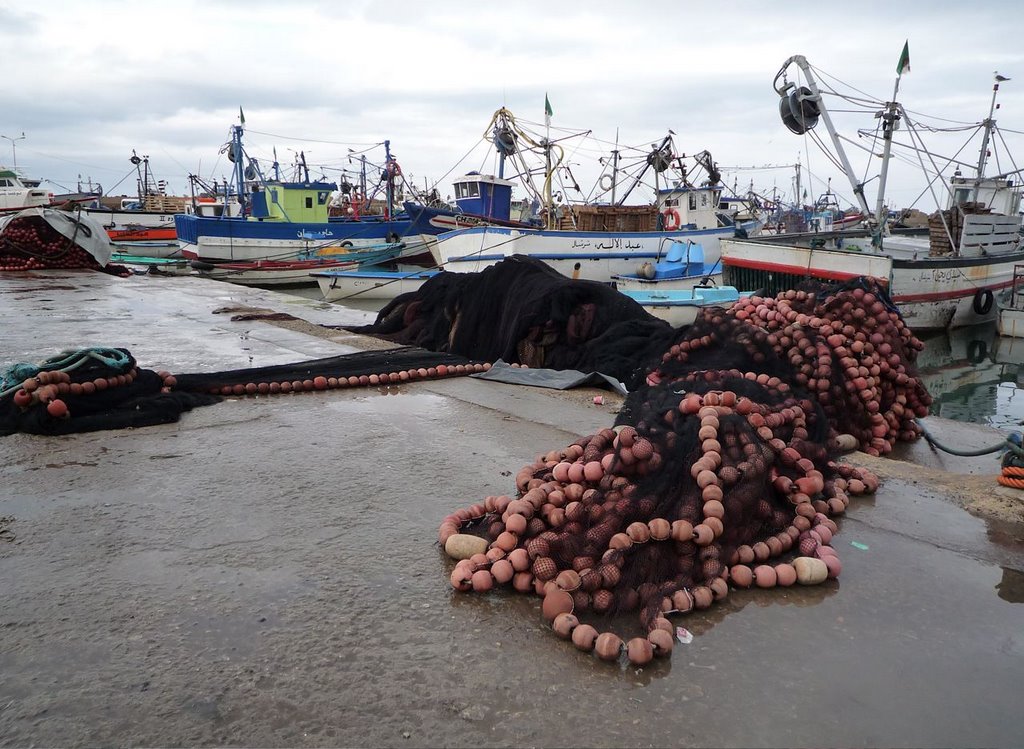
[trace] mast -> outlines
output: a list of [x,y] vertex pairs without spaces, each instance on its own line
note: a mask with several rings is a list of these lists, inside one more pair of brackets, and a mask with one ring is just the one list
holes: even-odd
[[232,125],[231,159],[234,164],[235,177],[237,196],[240,206],[240,215],[245,215],[246,211],[244,172],[242,163],[244,155],[242,144],[243,125]]
[[394,174],[390,150],[390,140],[384,140],[385,152],[385,165],[386,187],[387,211],[387,218],[390,220],[393,215],[394,185],[393,186]]
[[611,205],[615,205],[616,203],[617,175],[620,153],[618,149],[618,142],[619,132],[617,127],[616,134],[615,148],[612,152],[612,176],[611,199]]
[[993,117],[996,106],[996,99],[999,88],[999,80],[998,76],[993,86],[992,96],[989,115],[983,123],[984,127],[983,136],[980,151],[974,193],[974,200],[977,201],[980,189],[980,183],[984,176],[984,172],[988,156],[988,146],[992,131],[995,124]]

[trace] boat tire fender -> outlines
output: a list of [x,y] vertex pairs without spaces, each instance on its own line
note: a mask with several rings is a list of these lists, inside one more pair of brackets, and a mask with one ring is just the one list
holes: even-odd
[[385,238],[386,242],[390,244],[394,244],[400,242],[401,240],[400,236],[396,232],[388,232]]
[[993,292],[989,289],[981,289],[976,292],[973,299],[972,307],[975,313],[979,315],[986,315],[991,309],[994,302]]
[[967,357],[970,364],[979,364],[983,362],[987,354],[987,347],[985,341],[976,339],[970,342],[967,348]]

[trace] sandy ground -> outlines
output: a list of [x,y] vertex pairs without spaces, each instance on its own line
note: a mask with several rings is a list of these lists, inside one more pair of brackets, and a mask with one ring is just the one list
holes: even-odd
[[[855,499],[834,543],[845,565],[839,581],[813,588],[734,592],[724,603],[676,621],[695,636],[668,659],[642,669],[604,664],[557,639],[541,619],[537,599],[503,591],[482,596],[456,594],[447,582],[451,564],[435,544],[437,525],[450,510],[511,489],[512,474],[536,455],[613,422],[617,401],[606,391],[553,392],[463,378],[397,387],[230,400],[186,414],[178,424],[52,439],[17,434],[0,440],[0,744],[7,746],[798,746],[1018,746],[1024,727],[1019,694],[1024,675],[1024,555],[1017,495],[996,489],[992,459],[951,461],[914,446],[901,461],[873,461],[885,481],[877,496]],[[290,312],[315,324],[335,322],[347,314],[199,279],[122,279],[64,274],[56,278],[0,279],[0,325],[5,332],[5,362],[38,360],[68,346],[126,345],[144,366],[181,372],[273,364],[341,353],[361,343],[349,336],[212,313],[228,305]],[[993,433],[937,421],[932,427],[950,440],[987,444]],[[635,621],[612,622],[623,635],[637,633]],[[72,289],[47,294],[58,282]]]

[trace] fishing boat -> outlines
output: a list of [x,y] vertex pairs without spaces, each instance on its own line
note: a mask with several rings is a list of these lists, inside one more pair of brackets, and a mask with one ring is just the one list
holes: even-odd
[[391,154],[389,141],[384,142],[385,158],[381,181],[385,185],[386,206],[384,215],[330,215],[330,203],[339,186],[333,182],[310,179],[308,167],[303,160],[299,166],[297,179],[283,180],[278,163],[274,162],[272,179],[266,176],[257,160],[248,156],[243,147],[243,125],[234,125],[228,151],[229,158],[234,164],[236,191],[241,207],[241,216],[176,215],[175,224],[180,249],[186,257],[207,263],[272,261],[291,262],[327,247],[363,248],[386,243],[403,243],[405,262],[431,262],[430,255],[419,235],[438,231],[426,224],[420,225],[407,215],[394,215],[394,188],[402,170]]
[[[537,138],[520,127],[511,112],[502,108],[492,117],[490,138],[499,155],[498,175],[461,181],[466,190],[456,190],[456,204],[463,214],[509,220],[512,182],[503,178],[507,159],[521,176],[535,172],[527,162],[527,154],[543,151],[545,164],[543,189],[524,181],[537,206],[545,209],[534,219],[540,224],[498,225],[494,222],[450,231],[426,239],[438,265],[454,271],[476,272],[514,254],[536,257],[570,278],[609,282],[613,276],[632,273],[640,263],[663,260],[672,242],[700,242],[710,263],[719,259],[719,240],[741,233],[757,233],[757,221],[738,227],[720,217],[721,180],[710,154],[705,151],[693,158],[707,171],[707,178],[698,182],[680,166],[683,157],[676,155],[671,133],[643,157],[625,188],[619,185],[618,151],[613,152],[612,167],[601,179],[611,196],[609,202],[557,206],[552,198],[552,179],[563,160],[562,149],[549,138]],[[655,201],[646,205],[627,205],[623,203],[648,174],[654,175]],[[672,180],[664,173],[676,169],[681,176]]]
[[[927,234],[891,229],[884,201],[887,172],[896,133],[902,123],[920,140],[917,123],[897,101],[898,79],[892,101],[873,103],[867,111],[880,112],[882,148],[877,205],[872,212],[865,196],[865,182],[858,182],[827,108],[823,91],[805,57],[796,55],[785,62],[774,80],[783,122],[795,134],[807,133],[820,121],[825,123],[837,157],[850,180],[862,214],[867,217],[865,231],[832,231],[721,241],[726,282],[746,288],[762,287],[772,294],[811,278],[827,281],[845,281],[861,275],[875,276],[884,283],[907,323],[916,330],[941,329],[992,321],[996,317],[995,295],[1013,283],[1014,266],[1024,263],[1024,249],[1021,244],[1021,191],[1016,171],[986,177],[985,169],[995,126],[994,115],[1000,80],[993,87],[989,116],[976,126],[982,140],[975,176],[965,176],[959,170],[944,180],[932,174],[930,180],[943,183],[948,197],[945,208],[930,216]],[[805,82],[803,86],[787,80],[790,67],[794,65]]]
[[390,300],[402,294],[418,290],[425,282],[442,271],[438,270],[389,270],[378,267],[366,267],[355,270],[324,270],[315,272],[310,275],[316,279],[325,301],[335,302],[353,298],[372,300]]
[[620,291],[670,291],[691,289],[697,286],[722,285],[722,272],[721,263],[707,264],[704,260],[703,247],[689,240],[687,243],[675,242],[671,244],[664,260],[654,263],[647,262],[639,266],[635,274],[616,275],[612,277],[613,286]]
[[620,289],[620,292],[637,302],[649,313],[669,323],[674,327],[692,324],[700,311],[708,307],[729,307],[739,299],[742,294],[733,286],[696,286],[688,289]]
[[275,260],[271,259],[237,262],[208,263],[198,260],[191,260],[190,266],[199,276],[249,286],[301,286],[317,284],[317,279],[312,274],[319,272],[347,270],[353,270],[364,265],[373,266],[395,260],[403,250],[402,242],[356,249],[352,248],[329,247],[288,260]]
[[174,225],[174,215],[188,210],[190,200],[186,197],[166,195],[167,183],[156,178],[151,170],[148,156],[139,156],[134,149],[129,160],[136,171],[137,196],[104,197],[97,195],[82,210],[102,224],[111,239],[122,252],[152,258],[181,258]]
[[[40,187],[38,182],[24,179],[16,170],[0,168],[0,213],[18,211],[33,207],[50,206],[53,200],[53,193]],[[27,182],[34,182],[34,184],[27,184]]]

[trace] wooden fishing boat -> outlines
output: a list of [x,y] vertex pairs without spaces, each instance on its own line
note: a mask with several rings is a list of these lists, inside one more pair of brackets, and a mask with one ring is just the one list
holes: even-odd
[[378,268],[368,267],[355,270],[329,270],[317,271],[311,274],[319,285],[325,301],[336,302],[351,298],[374,300],[390,300],[402,294],[418,290],[425,282],[443,271],[435,270],[395,271]]
[[[524,129],[504,107],[494,114],[490,127],[499,158],[498,176],[470,173],[455,183],[457,206],[468,215],[493,221],[442,233],[428,240],[437,265],[452,271],[477,272],[515,254],[537,258],[567,277],[609,283],[613,276],[633,273],[640,263],[662,261],[672,243],[692,241],[702,245],[709,263],[718,259],[720,240],[738,235],[754,235],[761,224],[756,220],[739,225],[723,214],[721,176],[706,150],[692,157],[706,173],[706,179],[696,178],[702,173],[685,169],[670,134],[654,145],[628,184],[619,185],[622,171],[617,165],[617,152],[613,153],[614,166],[599,179],[600,194],[610,193],[610,201],[581,204],[556,203],[551,196],[551,179],[562,160],[561,147]],[[527,222],[510,223],[512,182],[503,178],[507,158],[515,167],[528,194],[535,196],[536,212]],[[625,201],[645,176],[654,178],[654,200],[646,205],[624,205]],[[544,163],[544,188],[532,184],[531,156]]]
[[700,311],[707,307],[729,307],[742,296],[734,286],[715,286],[699,287],[688,289],[664,290],[660,289],[628,290],[619,290],[638,303],[649,313],[677,327],[693,323]]
[[[995,126],[994,115],[999,81],[994,84],[989,116],[979,124],[981,147],[975,176],[965,176],[958,171],[943,181],[948,197],[946,208],[931,215],[926,233],[902,232],[888,229],[889,213],[884,204],[884,191],[894,132],[902,125],[915,128],[914,120],[897,101],[882,102],[882,155],[877,207],[871,212],[862,185],[846,156],[809,63],[800,55],[786,61],[775,80],[784,124],[795,133],[806,133],[821,119],[826,125],[836,154],[852,184],[863,214],[867,216],[867,230],[860,232],[838,231],[808,233],[750,240],[728,239],[721,243],[726,282],[745,288],[764,287],[768,293],[776,293],[810,278],[828,281],[844,281],[866,274],[877,278],[884,284],[907,323],[915,330],[939,329],[990,322],[996,317],[995,295],[1013,284],[1014,267],[1024,263],[1022,242],[1021,189],[1015,172],[985,177],[985,167]],[[808,83],[800,87],[784,80],[788,67],[795,64]]]

